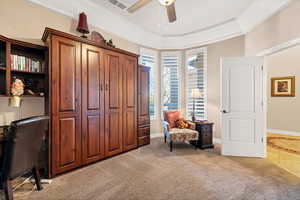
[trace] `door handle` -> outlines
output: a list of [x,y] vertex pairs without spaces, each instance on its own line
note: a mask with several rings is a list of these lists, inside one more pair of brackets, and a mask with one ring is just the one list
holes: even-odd
[[105,87],[105,89],[108,90],[108,84],[106,82]]
[[220,111],[224,114],[228,113],[228,111],[224,110]]

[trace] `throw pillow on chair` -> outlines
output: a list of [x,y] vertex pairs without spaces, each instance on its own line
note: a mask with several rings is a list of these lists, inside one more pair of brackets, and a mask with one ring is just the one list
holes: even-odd
[[172,110],[170,111],[166,111],[164,112],[164,116],[165,120],[169,123],[169,127],[170,129],[175,128],[176,128],[176,124],[175,122],[180,119],[182,119],[181,113],[180,111]]
[[181,119],[177,120],[175,123],[177,128],[181,129],[185,129],[189,128],[190,125],[187,120]]

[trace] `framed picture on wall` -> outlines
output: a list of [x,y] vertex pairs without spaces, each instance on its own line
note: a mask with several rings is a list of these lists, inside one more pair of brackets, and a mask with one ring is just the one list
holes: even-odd
[[289,76],[287,77],[275,77],[271,79],[271,96],[274,97],[295,97],[295,76]]

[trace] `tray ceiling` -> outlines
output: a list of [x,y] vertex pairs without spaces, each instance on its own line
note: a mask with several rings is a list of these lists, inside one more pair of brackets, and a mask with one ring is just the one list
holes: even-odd
[[80,12],[86,12],[90,24],[128,40],[144,46],[160,49],[178,49],[194,47],[244,34],[263,21],[289,4],[292,0],[176,0],[175,4],[178,20],[174,23],[169,23],[165,8],[159,4],[157,0],[153,0],[148,4],[134,13],[130,14],[125,10],[138,0],[50,0],[28,0],[30,1],[64,14],[77,19]]
[[[183,0],[176,0],[175,5],[177,16],[177,21],[173,23],[169,23],[165,7],[159,4],[158,0],[152,0],[150,3],[133,13],[128,13],[126,9],[121,9],[118,5],[113,4],[116,0],[89,0],[100,6],[103,6],[113,12],[120,15],[135,24],[142,27],[146,30],[162,36],[173,36],[184,35],[200,31],[223,24],[237,17],[256,0]],[[121,4],[125,5],[127,8],[134,4],[138,0],[117,0]]]

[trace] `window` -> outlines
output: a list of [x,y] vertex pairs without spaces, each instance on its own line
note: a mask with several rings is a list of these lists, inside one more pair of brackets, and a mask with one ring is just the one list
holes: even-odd
[[140,57],[139,63],[142,65],[149,67],[150,67],[150,99],[149,110],[151,119],[154,119],[156,115],[157,99],[157,93],[158,93],[156,84],[157,82],[156,75],[157,57],[157,53],[158,52],[147,49],[142,48],[140,51],[141,56]]
[[[187,119],[191,119],[193,111],[193,104],[195,100],[195,116],[197,120],[203,120],[207,118],[206,113],[206,79],[207,57],[207,49],[205,48],[202,48],[198,49],[194,49],[186,52],[186,89],[186,103]],[[191,90],[195,88],[198,88],[201,92],[203,94],[203,98],[192,99],[191,95]]]
[[180,54],[177,52],[167,53],[169,52],[163,52],[162,55],[162,106],[162,110],[176,110],[180,108],[180,96],[179,92],[180,90],[179,83],[180,85],[179,76],[180,58]]

